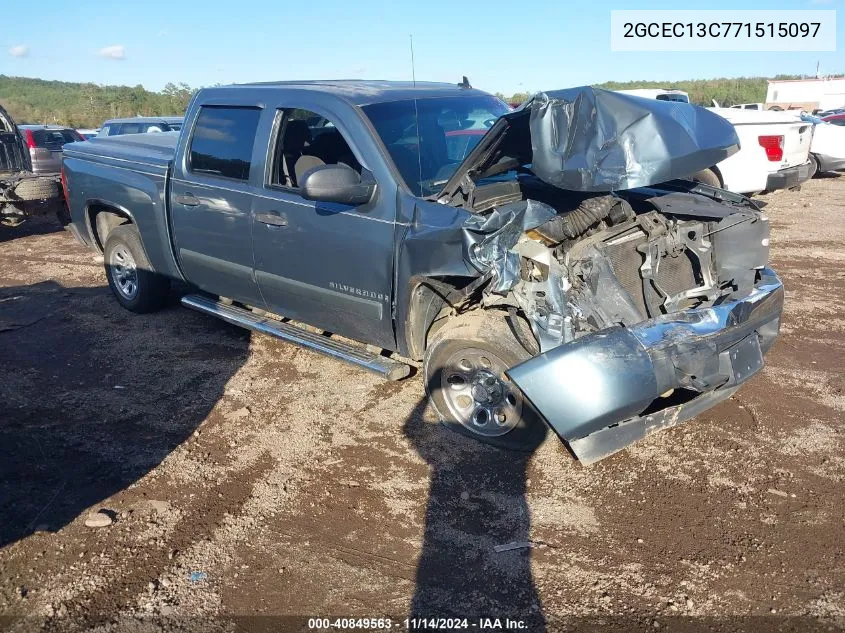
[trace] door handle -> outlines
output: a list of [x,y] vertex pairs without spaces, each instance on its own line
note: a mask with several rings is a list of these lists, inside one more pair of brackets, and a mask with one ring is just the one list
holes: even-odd
[[189,207],[199,206],[200,200],[192,194],[188,193],[183,195],[176,195],[174,199],[176,203]]
[[276,212],[257,213],[255,217],[257,221],[266,225],[278,227],[287,226],[287,219],[282,215]]

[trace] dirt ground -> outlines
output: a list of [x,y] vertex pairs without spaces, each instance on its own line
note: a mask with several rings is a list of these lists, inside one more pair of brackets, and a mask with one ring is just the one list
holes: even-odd
[[[0,629],[14,631],[309,630],[308,617],[391,617],[394,630],[408,617],[467,617],[469,629],[484,630],[483,616],[521,622],[524,630],[831,630],[845,626],[845,176],[810,181],[801,191],[762,196],[773,223],[772,260],[787,285],[783,331],[763,370],[730,400],[689,422],[654,436],[590,468],[583,467],[551,436],[530,456],[483,448],[440,427],[427,408],[419,375],[397,384],[266,336],[254,335],[174,305],[155,315],[137,316],[120,309],[106,286],[101,260],[49,222],[35,222],[0,234]],[[107,527],[85,527],[88,514],[104,507],[115,520]],[[497,553],[493,546],[525,540],[536,546]]]

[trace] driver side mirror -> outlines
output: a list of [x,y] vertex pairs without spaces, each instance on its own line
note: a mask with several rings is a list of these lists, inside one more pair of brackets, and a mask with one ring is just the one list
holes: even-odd
[[376,182],[364,182],[355,170],[345,164],[329,164],[315,167],[305,172],[300,188],[302,196],[308,200],[359,205],[369,202],[372,198],[376,188]]

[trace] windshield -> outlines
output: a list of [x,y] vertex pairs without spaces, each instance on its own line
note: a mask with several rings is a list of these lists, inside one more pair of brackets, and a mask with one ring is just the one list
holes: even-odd
[[409,189],[417,196],[427,196],[438,192],[499,116],[509,111],[509,107],[495,96],[468,96],[441,97],[373,104],[362,108],[376,130]]

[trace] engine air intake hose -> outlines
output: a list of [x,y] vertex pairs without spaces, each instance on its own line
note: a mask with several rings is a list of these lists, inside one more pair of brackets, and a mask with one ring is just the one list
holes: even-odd
[[585,234],[589,229],[608,217],[613,212],[613,222],[616,223],[618,217],[626,218],[630,216],[629,208],[624,200],[611,195],[589,197],[581,200],[577,207],[566,213],[562,213],[534,230],[553,242],[560,242],[577,238]]

